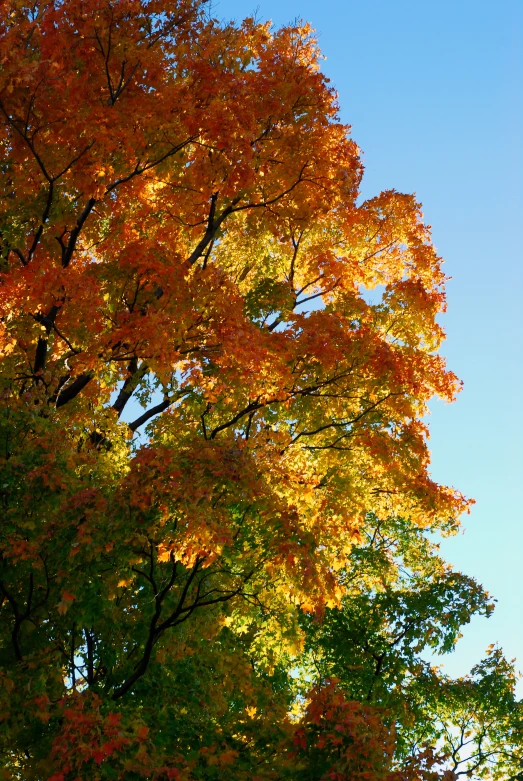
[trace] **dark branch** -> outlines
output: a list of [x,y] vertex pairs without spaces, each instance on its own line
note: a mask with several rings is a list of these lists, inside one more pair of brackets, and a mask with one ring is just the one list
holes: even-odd
[[[116,689],[113,694],[112,699],[116,700],[123,696],[145,673],[149,664],[154,646],[158,638],[162,632],[158,629],[158,622],[160,618],[164,599],[167,594],[172,588],[177,576],[177,563],[173,562],[172,572],[167,584],[160,592],[155,593],[155,610],[150,622],[149,632],[142,657],[135,667],[135,669],[131,676]],[[203,561],[197,558],[196,562],[191,571],[178,602],[178,606],[182,605],[186,597],[189,587]],[[151,582],[153,577],[147,579]]]
[[23,253],[17,248],[15,248],[10,251],[14,252],[21,261],[24,266],[26,266],[28,262]]
[[87,385],[93,378],[94,374],[91,372],[87,372],[80,375],[69,385],[68,385],[61,391],[56,399],[56,408],[63,406],[77,396]]
[[146,363],[142,363],[142,365],[138,368],[138,360],[135,356],[131,361],[128,367],[129,375],[125,381],[114,404],[112,405],[114,410],[117,411],[119,417],[136,388],[141,379],[146,375],[149,369]]
[[65,269],[69,264],[73,255],[79,235],[84,224],[96,203],[96,199],[90,197],[84,209],[78,218],[75,228],[71,232],[67,245],[63,245],[62,254],[62,265]]
[[133,422],[129,424],[129,427],[133,432],[153,417],[169,408],[174,402],[174,400],[166,398],[161,403],[150,409],[145,412]]
[[179,144],[172,147],[164,154],[155,160],[140,166],[139,161],[136,165],[134,170],[128,175],[117,180],[106,188],[106,193],[109,193],[121,184],[125,183],[147,171],[155,167],[184,148],[195,140],[197,136],[193,136]]
[[166,397],[162,402],[146,411],[141,416],[131,423],[129,424],[129,428],[134,431],[153,417],[169,408],[174,403],[190,393],[191,391],[187,389],[176,394],[175,397],[168,398]]

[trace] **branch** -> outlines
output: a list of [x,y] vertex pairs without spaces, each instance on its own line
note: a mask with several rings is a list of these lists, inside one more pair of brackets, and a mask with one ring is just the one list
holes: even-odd
[[35,355],[35,360],[33,368],[33,374],[36,375],[40,373],[45,367],[48,343],[48,337],[54,323],[54,321],[59,311],[59,307],[55,305],[52,305],[47,315],[44,315],[40,313],[34,316],[35,320],[45,326],[46,332],[46,336],[38,339]]
[[175,400],[173,399],[166,398],[159,404],[152,408],[148,410],[139,417],[136,420],[129,424],[129,428],[134,432],[138,428],[145,423],[150,419],[156,415],[159,414],[167,409],[173,404]]
[[83,667],[87,669],[86,681],[89,686],[93,686],[96,682],[103,668],[102,663],[98,653],[98,669],[95,668],[95,653],[98,649],[99,645],[96,640],[96,636],[93,630],[84,629],[84,634],[86,643],[87,655],[87,665]]
[[106,188],[106,193],[109,193],[121,184],[129,181],[136,176],[138,176],[147,171],[150,170],[178,152],[198,138],[195,134],[179,144],[174,146],[167,152],[160,157],[153,161],[140,166],[139,161],[136,165],[134,170],[128,175],[117,180]]
[[48,195],[45,208],[42,217],[40,226],[37,230],[27,256],[27,262],[29,263],[32,258],[37,247],[43,232],[45,223],[49,216],[54,195],[54,180],[50,180],[49,183]]
[[296,300],[295,306],[298,306],[324,295],[327,295],[335,290],[338,285],[340,280],[338,279],[332,287],[326,290],[321,290],[320,292],[311,295],[305,298],[300,300]]
[[288,280],[293,290],[294,290],[294,286],[295,266],[300,246],[301,241],[303,237],[305,231],[301,230],[296,241],[293,235],[291,238],[293,247],[293,255],[291,261],[289,273]]
[[309,431],[303,431],[298,434],[292,439],[290,444],[292,444],[298,440],[301,436],[312,436],[330,428],[341,428],[352,425],[360,420],[370,412],[389,398],[394,395],[399,395],[390,393],[387,395],[368,407],[353,419],[339,422],[332,421],[313,430]]
[[[257,568],[243,576],[242,581],[237,588],[226,592],[221,592],[217,589],[212,589],[200,597],[201,587],[206,578],[210,576],[209,572],[201,579],[196,588],[196,594],[191,604],[186,606],[185,601],[196,576],[201,569],[204,559],[197,558],[186,580],[176,606],[171,615],[162,622],[158,623],[161,613],[164,599],[174,584],[177,573],[177,562],[172,558],[173,569],[169,581],[161,591],[155,594],[155,611],[150,623],[149,632],[142,657],[136,666],[132,675],[113,692],[112,699],[117,700],[132,688],[132,687],[145,673],[149,664],[154,646],[159,638],[166,630],[184,622],[199,608],[217,604],[227,601],[238,595],[253,575]],[[207,598],[217,591],[222,595],[211,599]],[[141,572],[149,581],[151,579]]]
[[206,231],[203,237],[189,257],[187,262],[191,267],[199,259],[209,244],[214,240],[216,232],[221,225],[228,216],[235,211],[235,205],[240,202],[241,195],[234,199],[222,212],[215,220],[216,201],[217,203],[218,193],[214,193],[211,197],[211,203],[207,223]]
[[[8,123],[21,137],[31,152],[49,186],[46,202],[40,225],[37,230],[27,256],[26,262],[21,252],[15,250],[25,266],[32,258],[41,238],[45,224],[49,217],[52,206],[54,195],[54,184],[94,145],[94,141],[89,144],[80,152],[57,174],[53,176],[47,169],[42,159],[36,149],[33,141],[36,134],[34,132],[32,140],[28,134],[28,120],[26,120],[25,126],[23,131],[18,127],[15,120],[9,114],[0,100],[0,109],[5,116]],[[83,212],[71,236],[70,243],[72,246],[70,253],[72,255],[77,236],[87,216],[83,217]],[[70,256],[67,263],[62,262],[65,268],[70,259]],[[91,199],[94,205],[94,199]]]
[[24,266],[26,266],[28,262],[23,253],[17,248],[11,249],[11,251],[14,252],[21,261]]
[[276,203],[290,193],[303,181],[303,174],[310,163],[305,163],[300,172],[298,179],[286,190],[270,199],[258,202],[250,202],[238,207],[235,205],[241,200],[241,196],[237,196],[223,211],[218,218],[214,220],[214,212],[218,193],[211,195],[211,205],[207,228],[203,237],[189,257],[187,263],[192,266],[201,256],[208,245],[213,239],[217,230],[223,222],[230,214],[250,209],[266,207]]
[[169,398],[167,397],[159,404],[149,409],[133,422],[129,424],[129,428],[134,431],[149,420],[151,418],[164,411],[170,406],[192,392],[192,389],[184,389],[175,394],[175,396]]
[[[269,399],[262,403],[257,401],[253,401],[225,423],[213,429],[208,439],[213,439],[221,431],[233,425],[246,415],[250,414],[271,404],[278,404],[285,403],[291,399],[298,396],[313,396],[318,398],[322,398],[322,394],[315,392],[351,374],[352,368],[317,385],[299,389],[294,388],[288,391],[288,395],[285,399],[277,398]],[[355,423],[375,406],[386,399],[382,399],[370,407],[357,417],[348,423]],[[387,398],[390,396],[400,394],[388,394]],[[333,424],[328,424],[327,428]]]
[[123,60],[121,64],[119,82],[114,90],[109,67],[109,60],[111,52],[111,44],[113,21],[112,14],[109,29],[107,47],[107,52],[105,50],[97,30],[95,33],[95,37],[99,45],[99,50],[104,59],[106,78],[109,91],[109,96],[108,105],[113,106],[120,95],[129,83],[138,67],[138,62],[131,69],[130,75],[125,80],[125,69],[128,61]]
[[55,332],[58,336],[61,339],[65,342],[70,349],[74,355],[80,354],[81,350],[74,347],[67,337],[63,334],[61,332],[53,321],[52,327]]
[[[136,666],[134,673],[113,692],[112,699],[116,700],[123,696],[145,673],[149,664],[153,649],[160,633],[157,625],[161,614],[163,602],[165,597],[174,584],[177,573],[177,567],[176,562],[173,562],[173,568],[171,576],[167,584],[160,592],[155,594],[155,610],[150,623],[148,636],[142,657]],[[197,558],[196,562],[187,580],[178,604],[180,605],[180,600],[184,600],[191,582],[196,574],[202,561]]]
[[58,408],[65,405],[79,394],[94,377],[94,372],[87,372],[80,375],[69,385],[65,387],[65,389],[60,392],[56,399],[56,408]]
[[231,419],[227,422],[213,429],[208,439],[214,439],[219,432],[233,425],[246,415],[251,413],[268,405],[258,402],[251,402],[249,405],[239,412]]
[[13,596],[10,593],[1,580],[0,582],[0,589],[8,601],[11,606],[15,620],[13,629],[11,635],[14,650],[17,661],[21,661],[23,658],[18,636],[21,622],[20,619],[21,614],[17,603]]
[[77,240],[81,230],[85,222],[96,203],[96,199],[90,197],[84,209],[78,218],[75,228],[71,232],[67,245],[62,245],[62,267],[66,269],[69,264],[76,246]]
[[[0,580],[0,590],[4,595],[11,606],[14,617],[14,624],[11,634],[11,638],[15,654],[17,661],[22,661],[23,657],[19,639],[19,635],[21,627],[24,621],[30,617],[32,610],[32,602],[34,590],[34,577],[32,571],[29,576],[29,584],[25,610],[21,612],[18,604],[14,598],[7,589],[4,583]],[[39,606],[44,603],[40,603]]]
[[117,411],[119,417],[140,381],[148,373],[149,368],[144,361],[139,368],[137,359],[135,356],[131,361],[128,367],[130,374],[125,381],[116,400],[112,406],[113,410]]

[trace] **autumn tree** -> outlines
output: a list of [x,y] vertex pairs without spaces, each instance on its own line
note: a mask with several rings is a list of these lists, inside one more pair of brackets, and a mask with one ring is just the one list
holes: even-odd
[[[306,779],[319,770],[341,780],[361,771],[370,779],[431,779],[440,774],[436,745],[401,754],[387,702],[372,704],[325,668],[307,696],[293,672],[310,659],[310,642],[322,647],[322,664],[337,665],[326,639],[332,621],[353,609],[352,577],[363,595],[368,580],[363,567],[346,576],[372,519],[408,519],[409,529],[452,532],[468,503],[458,491],[438,485],[429,476],[424,415],[431,397],[452,401],[460,385],[437,352],[443,333],[436,316],[445,309],[444,273],[414,197],[390,191],[359,204],[362,169],[358,149],[337,116],[336,96],[318,67],[318,50],[307,25],[272,30],[266,23],[220,24],[207,14],[203,0],[54,0],[27,4],[22,0],[2,0],[0,7],[1,333],[0,435],[2,522],[0,533],[0,746],[4,778],[62,781],[101,779]],[[446,604],[466,592],[464,611],[484,609],[480,592],[465,579],[449,579],[430,580],[433,611],[454,610]],[[418,596],[385,603],[368,591],[373,610],[411,616]],[[367,290],[383,290],[379,303],[368,303]]]

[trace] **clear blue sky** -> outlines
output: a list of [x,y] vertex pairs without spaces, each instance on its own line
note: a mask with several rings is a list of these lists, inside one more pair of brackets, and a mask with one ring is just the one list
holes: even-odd
[[318,32],[320,45],[327,59],[322,67],[339,93],[342,119],[352,125],[354,138],[363,150],[366,170],[362,194],[369,196],[390,188],[419,195],[438,250],[447,260],[449,310],[443,322],[449,336],[443,350],[452,369],[465,381],[465,388],[455,405],[434,404],[430,421],[433,476],[440,482],[454,485],[478,501],[470,516],[464,519],[465,535],[444,542],[444,554],[457,568],[477,578],[499,600],[496,612],[489,620],[479,619],[468,626],[453,658],[442,659],[449,674],[462,675],[481,657],[489,643],[498,641],[509,658],[516,657],[523,670],[523,270],[523,0],[228,0],[214,0],[213,16],[225,19],[255,15],[279,25],[301,18],[311,22]]

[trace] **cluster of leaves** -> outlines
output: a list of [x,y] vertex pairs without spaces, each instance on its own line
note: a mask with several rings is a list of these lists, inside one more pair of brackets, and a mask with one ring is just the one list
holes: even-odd
[[498,648],[490,646],[486,657],[463,678],[453,680],[434,665],[436,655],[450,653],[461,635],[460,631],[473,615],[490,616],[494,606],[488,595],[477,582],[451,569],[438,555],[437,546],[422,532],[398,518],[383,520],[371,515],[363,546],[354,548],[343,576],[348,587],[340,610],[329,610],[321,623],[303,617],[306,630],[309,675],[323,682],[335,677],[347,697],[385,709],[385,720],[396,732],[395,756],[406,762],[424,746],[436,747],[446,758],[445,766],[455,774],[484,778],[506,778],[520,766],[523,742],[521,705],[514,698],[516,679],[513,667]]
[[[436,351],[444,335],[436,317],[445,309],[444,273],[414,197],[391,191],[357,204],[362,168],[357,147],[337,117],[336,96],[318,67],[318,49],[306,24],[276,30],[249,19],[239,26],[220,24],[206,13],[205,0],[0,0],[0,503],[0,778],[67,781],[144,778],[181,781],[318,779],[385,781],[449,780],[461,772],[499,779],[519,768],[520,710],[513,697],[513,670],[496,650],[464,680],[450,681],[421,660],[423,648],[449,651],[471,614],[491,611],[487,597],[475,582],[447,569],[426,535],[453,532],[469,503],[459,492],[431,480],[424,413],[432,396],[452,401],[460,385]],[[379,302],[369,304],[366,290],[383,290]]]

